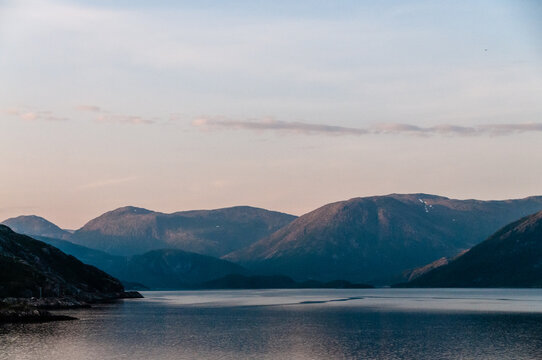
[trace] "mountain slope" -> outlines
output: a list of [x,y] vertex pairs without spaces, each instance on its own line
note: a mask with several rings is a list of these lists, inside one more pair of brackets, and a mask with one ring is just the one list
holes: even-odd
[[31,236],[42,236],[66,240],[70,238],[71,234],[49,221],[41,217],[33,215],[26,216],[20,216],[8,219],[1,223],[11,228],[15,232]]
[[102,271],[82,263],[73,257],[65,254],[54,247],[24,235],[17,234],[6,226],[0,224],[0,297],[37,297],[41,294],[45,297],[68,295],[83,300],[92,300],[107,297],[118,297],[124,290],[120,282]]
[[57,248],[66,254],[73,256],[85,264],[91,265],[115,277],[119,278],[119,272],[125,265],[126,261],[126,257],[112,255],[102,251],[93,249],[80,245],[75,244],[69,241],[40,236],[36,236],[35,238]]
[[461,252],[455,256],[450,258],[444,257],[436,260],[429,264],[417,268],[404,271],[402,275],[405,281],[411,281],[435,269],[446,265],[468,252],[468,249]]
[[246,274],[247,270],[236,264],[213,257],[172,249],[163,249],[150,251],[140,255],[128,256],[111,255],[105,252],[92,249],[63,240],[41,237],[39,239],[78,259],[86,264],[92,265],[125,282],[140,283],[152,289],[179,289],[232,274]]
[[446,265],[435,269],[409,282],[406,286],[413,287],[542,287],[542,211],[533,215],[523,218],[503,228],[483,242],[476,246],[460,257]]
[[70,241],[81,245],[119,255],[132,255],[155,249],[172,248],[215,256],[220,256],[249,245],[263,237],[268,235],[291,222],[295,217],[291,215],[251,207],[242,206],[215,210],[188,211],[166,214],[133,207],[120,208],[104,214],[88,223],[71,236]]
[[499,228],[509,222],[542,209],[542,196],[516,200],[496,201],[454,200],[438,196],[422,194],[393,195],[358,198],[326,205],[300,217],[271,235],[244,249],[231,253],[223,258],[242,264],[253,271],[271,274],[280,273],[291,276],[299,280],[307,279],[330,280],[338,278],[356,282],[385,283],[405,270],[424,265],[441,257],[450,257],[478,243]]
[[129,257],[126,260],[125,266],[115,270],[111,269],[113,274],[118,274],[119,278],[127,281],[141,283],[153,289],[181,289],[192,285],[226,276],[232,274],[245,274],[248,272],[244,268],[231,262],[208,256],[187,252],[180,250],[154,250],[143,254]]

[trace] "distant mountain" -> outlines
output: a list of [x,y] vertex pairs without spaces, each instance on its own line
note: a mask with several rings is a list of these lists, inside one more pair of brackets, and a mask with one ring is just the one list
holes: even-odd
[[314,279],[325,281],[339,278],[357,282],[380,284],[388,283],[404,270],[422,266],[441,257],[450,257],[477,244],[496,230],[509,222],[542,209],[542,197],[533,197],[517,200],[495,201],[455,200],[433,195],[421,194],[393,195],[358,198],[329,204],[300,217],[274,233],[246,248],[231,253],[223,258],[240,264],[258,273],[273,274],[286,274],[297,280]]
[[191,287],[195,284],[222,277],[231,274],[246,274],[247,270],[236,264],[213,257],[172,249],[163,249],[150,251],[140,255],[126,256],[111,255],[105,252],[92,249],[63,240],[41,237],[39,239],[58,248],[64,252],[73,256],[86,264],[92,265],[120,279],[124,283],[140,289],[180,289]]
[[513,223],[503,228],[483,242],[474,247],[466,253],[448,264],[435,269],[414,279],[403,286],[414,287],[542,287],[542,211]]
[[8,219],[1,223],[9,227],[15,232],[31,236],[42,236],[66,240],[70,238],[71,234],[70,232],[62,229],[51,222],[41,217],[33,215],[27,216],[20,216]]
[[41,293],[45,297],[71,296],[80,300],[88,301],[106,298],[112,298],[121,296],[124,290],[122,284],[116,279],[100,270],[82,263],[73,257],[65,254],[56,248],[42,242],[14,232],[8,226],[0,225],[0,298],[7,297],[39,297]]
[[224,209],[188,211],[167,214],[134,207],[124,207],[108,212],[89,222],[70,237],[70,241],[77,244],[104,251],[117,255],[132,255],[156,249],[172,248],[214,256],[221,256],[233,251],[247,246],[279,229],[294,220],[296,216],[245,206]]
[[187,252],[180,250],[154,250],[144,254],[128,257],[124,267],[119,269],[111,269],[112,273],[125,281],[139,283],[153,289],[181,289],[189,287],[199,283],[222,277],[231,274],[246,274],[247,270],[240,266],[231,262],[208,256]]

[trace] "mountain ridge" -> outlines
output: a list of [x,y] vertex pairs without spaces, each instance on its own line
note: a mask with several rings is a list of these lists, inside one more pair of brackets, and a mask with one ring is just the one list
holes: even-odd
[[264,209],[246,206],[240,206],[210,210],[197,210],[181,211],[168,214],[130,206],[126,206],[105,213],[96,218],[91,220],[73,234],[69,239],[74,243],[105,251],[115,255],[131,255],[157,249],[172,248],[214,256],[221,256],[232,251],[243,247],[276,230],[296,218],[292,215]]
[[297,280],[314,279],[326,281],[338,278],[356,282],[385,283],[405,270],[425,265],[443,256],[449,257],[471,247],[508,222],[542,209],[542,195],[520,199],[488,201],[476,200],[457,200],[435,195],[418,193],[414,194],[393,194],[381,196],[358,197],[325,205],[298,218],[276,232],[246,248],[230,253],[222,258],[236,262],[254,271],[268,274],[279,273],[292,276]]

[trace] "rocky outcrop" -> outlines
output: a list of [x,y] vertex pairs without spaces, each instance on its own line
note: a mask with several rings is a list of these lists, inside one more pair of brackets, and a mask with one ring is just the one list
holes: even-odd
[[69,320],[76,320],[76,318],[70,316],[54,314],[42,308],[40,308],[27,302],[22,299],[6,298],[8,299],[0,299],[0,324],[5,323],[30,323],[54,321]]

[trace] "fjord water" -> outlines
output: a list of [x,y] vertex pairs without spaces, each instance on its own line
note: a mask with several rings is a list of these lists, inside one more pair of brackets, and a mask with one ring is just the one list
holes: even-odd
[[539,359],[542,355],[542,289],[353,289],[349,290],[279,290],[144,292],[145,299],[135,299],[67,313],[81,320],[38,324],[18,324],[0,326],[0,359],[268,359]]

